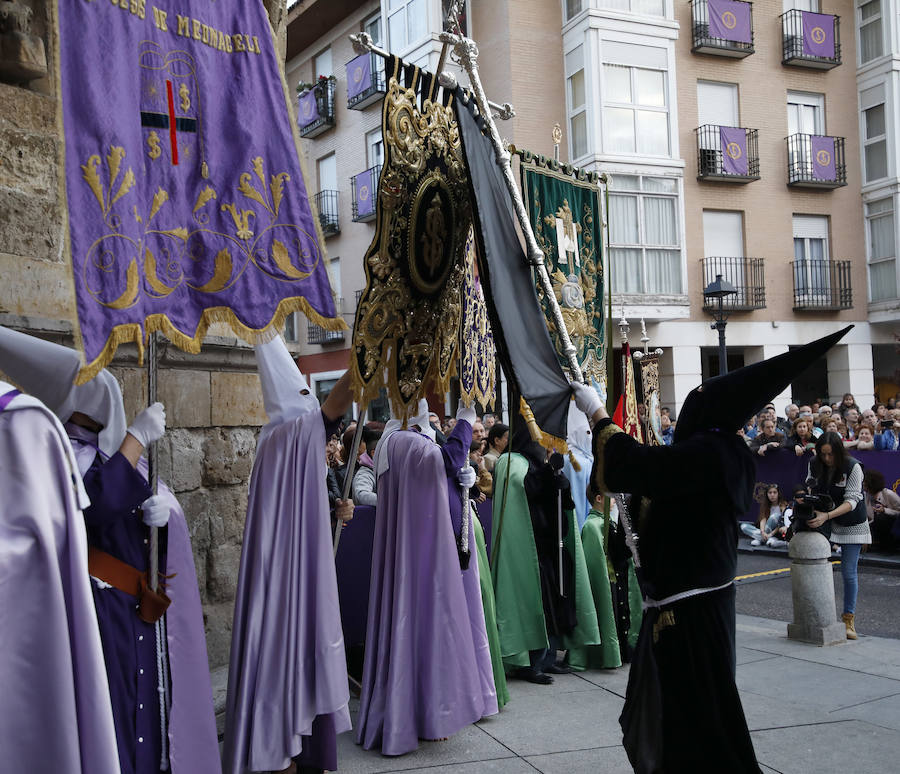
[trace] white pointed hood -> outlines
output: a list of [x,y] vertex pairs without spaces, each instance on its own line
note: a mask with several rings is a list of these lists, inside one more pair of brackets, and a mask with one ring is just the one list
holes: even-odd
[[592,443],[592,437],[589,422],[584,412],[578,409],[574,401],[570,401],[568,414],[567,437],[567,444],[570,449],[577,449],[584,455],[589,458],[593,458]]
[[257,344],[255,348],[262,388],[265,409],[269,422],[261,431],[259,443],[263,441],[277,425],[319,409],[319,404],[293,359],[280,335],[276,335],[270,340],[262,344]]
[[[376,476],[380,476],[389,469],[389,461],[387,452],[388,446],[387,442],[390,436],[397,431],[402,429],[403,422],[399,419],[393,417],[386,423],[383,433],[376,446],[374,462]],[[436,438],[436,432],[427,419],[430,412],[426,398],[419,401],[417,408],[417,414],[407,420],[407,428],[417,426],[422,434],[434,442]]]

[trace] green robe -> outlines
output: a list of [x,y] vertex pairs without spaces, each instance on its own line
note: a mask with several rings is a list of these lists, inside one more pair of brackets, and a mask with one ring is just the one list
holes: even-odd
[[509,696],[501,652],[496,617],[495,601],[491,574],[487,556],[483,528],[478,518],[474,516],[473,520],[476,548],[476,554],[484,612],[486,631],[489,643],[498,707],[502,708],[509,700]]
[[581,536],[578,527],[575,510],[567,510],[562,514],[568,523],[568,532],[563,543],[573,562],[575,578],[575,602],[577,622],[572,632],[562,637],[561,647],[569,652],[567,660],[572,668],[580,671],[584,669],[571,661],[571,651],[600,645],[602,640],[595,603],[592,593],[589,568],[587,564]]
[[501,455],[495,467],[492,530],[492,548],[491,565],[496,607],[496,617],[501,654],[506,665],[512,667],[529,666],[529,651],[549,648],[543,608],[538,560],[529,509],[524,490],[524,477],[528,470],[528,463],[525,457],[516,453]]
[[570,666],[575,670],[618,667],[622,665],[609,577],[611,570],[608,565],[605,547],[604,515],[593,508],[589,513],[582,530],[581,538],[586,558],[591,590],[599,624],[600,636],[600,644],[570,649],[568,656]]

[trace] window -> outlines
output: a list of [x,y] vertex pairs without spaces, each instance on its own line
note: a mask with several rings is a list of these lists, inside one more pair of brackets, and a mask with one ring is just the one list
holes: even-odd
[[[703,221],[704,257],[744,257],[743,213],[738,211],[734,212],[703,210]],[[733,282],[730,277],[725,277]]]
[[669,154],[669,135],[666,78],[665,71],[619,64],[604,64],[605,87],[604,108],[606,130],[605,151],[615,154],[636,154],[654,156],[665,156]]
[[337,301],[337,313],[341,314],[342,285],[340,267],[341,265],[339,256],[329,259],[328,266],[328,273],[331,286]]
[[883,103],[871,107],[863,111],[864,121],[864,159],[865,181],[869,182],[887,176],[887,152],[885,107]]
[[735,127],[740,126],[738,107],[738,84],[703,81],[698,81],[697,85],[698,107],[698,127],[709,124],[718,126]]
[[567,76],[567,106],[569,122],[570,152],[572,161],[588,153],[586,98],[586,85],[584,63],[584,51],[583,46],[579,46],[572,51],[566,54],[565,61]]
[[680,294],[682,290],[681,258],[677,200],[677,181],[671,178],[644,177],[615,174],[609,185],[609,210],[608,214],[613,292],[625,294]]
[[384,149],[382,132],[381,128],[366,133],[366,148],[367,168],[383,165],[384,161]]
[[656,16],[665,16],[665,0],[599,0],[599,7],[604,9],[629,11],[633,13]]
[[363,31],[369,34],[375,44],[381,47],[382,43],[382,21],[380,11],[371,16],[363,22]]
[[883,55],[883,44],[881,0],[863,0],[858,9],[859,29],[859,49],[860,63],[864,64]]
[[317,166],[319,191],[329,190],[333,191],[338,189],[337,182],[336,157],[334,153],[317,160]]
[[565,17],[566,21],[570,20],[579,14],[584,10],[584,0],[564,0],[565,10]]
[[429,28],[428,23],[428,3],[424,0],[389,0],[387,14],[388,40],[391,50],[398,51],[418,42],[425,37]]
[[[462,34],[465,36],[469,35],[467,22],[468,18],[468,4],[467,0],[462,0],[459,5],[458,19]],[[443,22],[442,29],[445,31],[455,31],[455,29],[451,29],[451,24],[449,19],[449,15],[452,5],[460,0],[442,0],[442,18]]]
[[794,253],[794,281],[795,293],[799,298],[826,297],[830,296],[829,249],[828,232],[828,216],[793,215]]
[[825,131],[824,108],[824,95],[820,94],[788,91],[787,96],[788,128],[788,135],[799,134],[823,135]]
[[875,302],[898,298],[896,267],[896,253],[893,204],[891,197],[869,202],[866,206],[867,229],[869,241],[869,264],[870,292],[871,301]]
[[332,52],[330,47],[316,55],[313,59],[313,81],[320,76],[332,76],[334,71],[333,64]]
[[287,342],[294,343],[299,342],[299,326],[298,313],[295,312],[288,315],[285,319],[284,337]]

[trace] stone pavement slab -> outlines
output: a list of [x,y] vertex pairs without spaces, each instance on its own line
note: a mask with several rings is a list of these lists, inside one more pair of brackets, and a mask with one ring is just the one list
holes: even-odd
[[632,770],[624,750],[619,744],[613,747],[606,747],[537,756],[530,756],[526,760],[539,771],[543,774],[571,774],[571,772],[591,772],[595,774],[631,774]]

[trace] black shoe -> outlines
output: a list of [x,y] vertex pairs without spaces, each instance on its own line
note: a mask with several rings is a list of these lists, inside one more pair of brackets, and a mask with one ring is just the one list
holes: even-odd
[[543,669],[543,671],[548,674],[562,675],[565,674],[571,674],[573,670],[568,665],[563,662],[557,662]]
[[544,685],[548,685],[553,683],[553,679],[550,675],[538,670],[531,666],[527,667],[519,667],[513,674],[514,678],[522,679],[535,684]]

